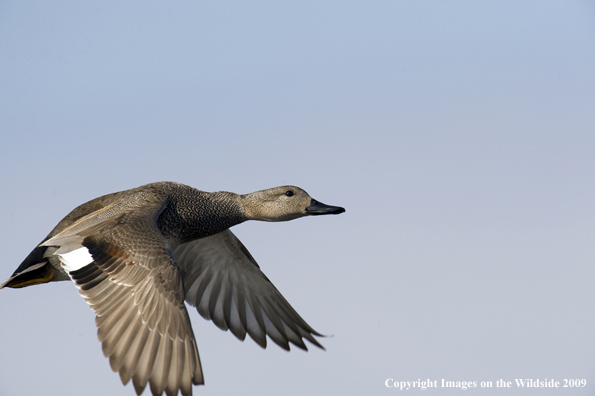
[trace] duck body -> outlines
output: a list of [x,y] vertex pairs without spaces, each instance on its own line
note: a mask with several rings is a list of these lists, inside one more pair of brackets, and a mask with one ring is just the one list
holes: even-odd
[[[176,246],[182,243],[216,234],[242,222],[246,219],[236,194],[227,192],[217,192],[211,193],[199,190],[183,184],[172,182],[156,182],[128,190],[101,196],[77,207],[61,220],[42,242],[30,254],[12,275],[23,274],[18,278],[1,286],[17,288],[52,281],[72,280],[55,253],[59,249],[54,246],[43,245],[46,241],[60,233],[82,218],[97,212],[107,207],[115,206],[121,210],[120,218],[151,202],[161,202],[161,207],[156,220],[158,228],[170,244]],[[48,262],[52,267],[34,268],[35,274],[27,276],[22,272],[44,262]],[[127,240],[120,234],[120,243],[133,242]]]
[[192,395],[192,386],[204,383],[197,347],[184,302],[196,307],[203,317],[213,321],[220,329],[229,330],[242,341],[248,333],[264,349],[267,336],[284,349],[289,350],[289,342],[305,350],[304,338],[322,348],[312,335],[321,336],[301,318],[262,272],[254,259],[229,228],[248,220],[285,221],[309,215],[344,213],[344,208],[325,205],[313,199],[302,189],[292,186],[282,186],[243,195],[227,192],[206,192],[175,182],[157,182],[120,192],[104,195],[79,206],[69,213],[27,257],[8,280],[1,287],[18,288],[55,281],[72,280],[97,315],[98,337],[114,371],[118,372],[124,385],[131,380],[139,396],[149,383],[153,395]]

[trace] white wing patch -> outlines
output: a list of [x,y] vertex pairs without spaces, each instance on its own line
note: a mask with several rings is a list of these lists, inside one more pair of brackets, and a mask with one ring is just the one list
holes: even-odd
[[86,247],[82,247],[77,249],[70,252],[58,255],[62,264],[63,268],[68,272],[70,272],[78,270],[93,262],[93,258]]

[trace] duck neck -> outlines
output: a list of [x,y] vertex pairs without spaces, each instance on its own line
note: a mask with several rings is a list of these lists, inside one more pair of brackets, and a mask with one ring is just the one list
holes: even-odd
[[159,227],[167,238],[178,243],[182,243],[216,234],[247,220],[239,201],[239,195],[228,192],[218,192],[210,193],[194,189],[190,193],[186,192],[183,196],[173,196],[164,210],[159,217],[158,222]]
[[246,218],[250,220],[267,221],[272,221],[266,217],[266,201],[263,200],[261,196],[260,191],[255,192],[239,196],[239,200],[241,208],[244,213]]

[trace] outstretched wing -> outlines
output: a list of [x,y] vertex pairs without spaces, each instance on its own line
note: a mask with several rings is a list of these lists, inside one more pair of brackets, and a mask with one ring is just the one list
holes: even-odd
[[229,330],[240,340],[244,340],[247,332],[261,347],[266,348],[266,334],[281,347],[289,351],[289,342],[307,351],[303,338],[324,349],[312,335],[321,336],[304,321],[263,273],[256,262],[245,247],[231,231],[227,230],[218,234],[179,245],[172,251],[180,269],[186,290],[186,301],[197,308],[198,312],[207,320],[212,320],[220,329]]
[[184,287],[169,244],[158,229],[156,221],[164,206],[163,201],[144,192],[141,197],[134,197],[107,207],[84,217],[42,245],[60,247],[56,252],[81,294],[97,314],[96,321],[104,355],[109,358],[112,369],[118,372],[124,385],[132,379],[137,394],[141,394],[148,382],[154,396],[161,395],[165,391],[168,396],[177,395],[180,389],[184,396],[192,394],[192,384],[203,384],[203,377],[197,347],[184,302]]

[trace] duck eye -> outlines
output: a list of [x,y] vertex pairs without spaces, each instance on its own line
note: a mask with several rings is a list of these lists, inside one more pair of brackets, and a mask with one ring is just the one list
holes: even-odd
[[289,197],[293,196],[293,191],[289,190],[287,191],[286,191],[285,195]]

